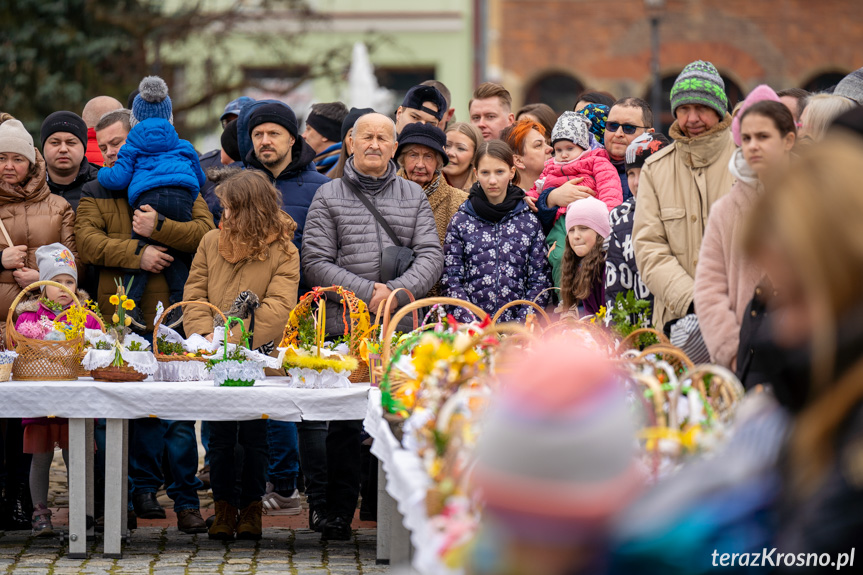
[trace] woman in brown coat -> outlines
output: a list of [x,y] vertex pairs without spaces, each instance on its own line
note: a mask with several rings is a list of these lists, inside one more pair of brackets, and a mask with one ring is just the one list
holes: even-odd
[[[73,232],[75,217],[74,211],[65,199],[51,193],[46,180],[46,164],[40,153],[35,149],[32,138],[21,123],[7,114],[0,114],[0,219],[12,241],[7,241],[5,234],[0,234],[0,337],[5,336],[5,323],[12,302],[23,288],[39,279],[35,253],[38,247],[58,242],[66,246],[74,253],[76,249]],[[30,466],[29,455],[23,454],[23,432],[20,419],[7,419],[5,423],[4,445],[6,474],[5,501],[0,501],[0,529],[29,529],[31,524],[32,504],[30,498],[28,471]]]
[[2,250],[0,278],[0,333],[5,333],[5,322],[11,303],[23,288],[39,279],[35,253],[39,247],[57,242],[69,248],[77,256],[74,234],[75,213],[66,200],[51,193],[46,181],[46,164],[39,151],[34,148],[32,138],[21,123],[5,113],[0,118],[0,218],[13,243],[10,247],[4,235],[0,232],[0,246]]
[[[279,339],[297,300],[300,271],[299,251],[291,242],[297,224],[281,209],[281,195],[260,171],[244,170],[226,180],[215,189],[224,210],[219,229],[206,234],[200,244],[192,265],[184,294],[184,300],[206,301],[226,311],[241,292],[249,289],[259,297],[261,306],[256,310],[252,347],[257,348]],[[209,538],[225,540],[242,539],[259,540],[262,532],[262,497],[265,492],[268,457],[267,419],[238,422],[209,422],[210,481],[215,502],[216,517],[209,531]],[[210,336],[214,330],[212,313],[189,305],[185,313],[184,326],[187,334],[195,333]],[[244,448],[241,493],[238,500],[234,499],[235,465],[234,456],[237,439]]]

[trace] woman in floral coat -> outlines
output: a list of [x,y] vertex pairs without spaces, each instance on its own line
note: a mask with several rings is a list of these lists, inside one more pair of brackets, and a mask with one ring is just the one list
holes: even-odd
[[[477,181],[471,188],[468,200],[460,206],[448,227],[444,246],[445,264],[442,281],[444,294],[472,302],[488,313],[493,314],[508,302],[519,299],[534,300],[542,307],[548,304],[550,295],[543,291],[551,287],[550,272],[541,224],[524,201],[524,192],[512,182],[517,177],[511,149],[502,141],[491,141],[481,145],[477,155],[476,165]],[[523,321],[529,310],[526,306],[507,309],[501,321]],[[453,313],[461,322],[473,319],[467,310],[457,309]]]

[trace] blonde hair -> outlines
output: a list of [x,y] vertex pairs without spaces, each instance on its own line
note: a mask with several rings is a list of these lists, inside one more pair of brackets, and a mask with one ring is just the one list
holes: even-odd
[[821,140],[830,124],[839,116],[857,106],[855,102],[841,96],[826,94],[816,94],[809,98],[801,119],[803,124],[802,129],[806,137],[816,141]]
[[480,145],[484,142],[481,131],[477,127],[470,123],[464,122],[455,122],[446,129],[446,133],[453,131],[457,131],[470,139],[474,145],[474,155],[471,161],[471,167],[476,168],[476,156],[479,150]]
[[752,211],[745,236],[745,247],[751,256],[761,253],[767,240],[781,245],[803,286],[804,296],[810,304],[811,323],[812,371],[808,405],[799,418],[791,443],[791,457],[796,492],[800,495],[815,489],[833,458],[833,440],[841,424],[863,399],[863,363],[859,363],[836,381],[837,321],[862,300],[863,288],[863,237],[858,230],[863,216],[863,184],[858,173],[863,157],[863,140],[855,136],[831,133],[817,146],[808,146],[780,177],[766,185],[764,194]]

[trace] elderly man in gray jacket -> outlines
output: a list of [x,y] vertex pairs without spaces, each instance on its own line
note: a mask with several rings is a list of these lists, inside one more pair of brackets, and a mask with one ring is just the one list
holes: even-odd
[[[419,185],[399,177],[393,158],[397,147],[395,123],[382,114],[369,114],[358,118],[351,135],[354,154],[346,163],[343,178],[323,184],[318,190],[308,211],[302,246],[302,259],[305,275],[311,286],[340,285],[352,291],[367,304],[372,312],[397,288],[404,287],[417,297],[423,297],[440,278],[443,268],[443,255],[432,210],[424,192]],[[310,509],[310,528],[321,531],[323,540],[349,540],[351,524],[358,500],[361,467],[360,442],[361,421],[334,422],[305,422],[298,424],[301,462],[307,482],[306,491]],[[382,281],[383,249],[395,244],[357,194],[363,194],[392,230],[402,245],[413,250],[414,260],[400,275],[386,282]],[[341,314],[333,300],[327,315],[328,335],[339,336],[344,332]]]

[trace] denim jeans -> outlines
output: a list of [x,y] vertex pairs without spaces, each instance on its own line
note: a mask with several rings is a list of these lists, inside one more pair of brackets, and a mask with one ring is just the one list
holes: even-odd
[[[260,501],[265,492],[266,486],[267,458],[268,451],[267,442],[267,419],[244,421],[209,421],[210,435],[210,483],[212,488],[214,501],[227,501],[239,509],[243,508],[256,501]],[[238,443],[243,447],[240,493],[236,491],[237,467],[240,462],[236,460],[235,449]]]
[[201,421],[201,443],[204,450],[204,462],[205,466],[210,466],[209,453],[209,422],[205,421]]
[[298,423],[301,463],[306,481],[306,495],[310,506],[327,509],[329,519],[340,517],[351,520],[356,509],[360,486],[361,456],[361,442],[362,420],[347,421],[315,422],[309,421]]
[[267,435],[269,460],[267,477],[269,482],[274,485],[276,491],[292,493],[296,486],[296,482],[299,469],[299,460],[297,427],[296,423],[271,420],[267,420]]
[[[143,205],[148,205],[160,214],[169,219],[180,222],[191,222],[193,206],[198,194],[184,188],[174,187],[158,187],[143,192],[136,199],[133,209],[138,209]],[[189,274],[190,266],[189,255],[170,248],[168,252],[175,260],[162,271],[170,290],[170,303],[176,303],[182,300],[183,290]],[[131,288],[127,293],[128,297],[140,303],[143,297],[149,275],[147,271],[139,270],[126,275],[124,279],[124,285],[128,285],[129,280],[134,279]],[[132,239],[148,239],[133,233]]]
[[172,477],[171,484],[167,486],[167,494],[174,502],[174,512],[190,509],[198,509],[200,505],[197,491],[203,487],[202,482],[196,477],[198,460],[197,445],[193,421],[173,421],[148,418],[132,420],[129,447],[129,472],[133,495],[157,492],[163,481],[161,469],[163,452],[167,453],[168,464]]

